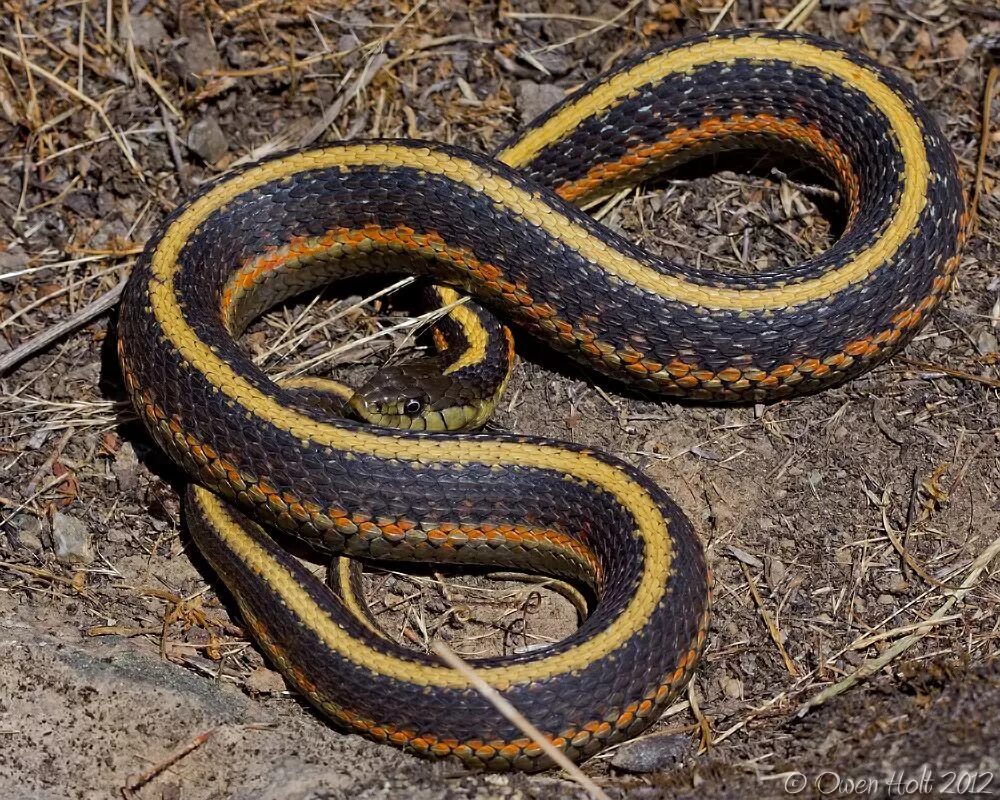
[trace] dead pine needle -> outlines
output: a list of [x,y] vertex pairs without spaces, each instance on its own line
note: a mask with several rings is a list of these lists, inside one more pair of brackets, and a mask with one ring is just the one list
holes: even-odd
[[978,223],[978,216],[979,202],[987,153],[989,148],[991,129],[990,120],[991,116],[992,98],[1000,72],[1000,43],[998,41],[995,54],[992,49],[988,57],[990,65],[985,82],[982,100],[980,137],[974,184],[970,206],[972,221],[971,229],[975,230]]
[[219,725],[195,735],[178,747],[169,755],[130,780],[125,786],[121,787],[122,796],[129,800],[134,797],[134,793],[140,789],[166,770],[194,751],[201,747],[219,732],[228,727],[234,727],[246,730],[264,730],[274,726],[267,724],[252,724],[236,726]]
[[130,780],[122,789],[123,796],[128,799],[133,798],[133,792],[137,791],[175,763],[202,746],[214,735],[220,730],[222,726],[217,726],[194,736],[173,751],[170,755],[154,764],[149,768]]
[[772,639],[776,646],[791,677],[795,678],[799,676],[799,672],[784,646],[781,634],[775,621],[766,609],[758,590],[755,582],[746,565],[740,560],[739,565],[744,575],[755,603]]

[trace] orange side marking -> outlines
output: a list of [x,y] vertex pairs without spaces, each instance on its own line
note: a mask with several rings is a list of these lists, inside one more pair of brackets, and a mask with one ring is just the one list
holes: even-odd
[[858,208],[859,184],[849,159],[835,142],[827,137],[814,125],[806,125],[796,118],[778,118],[764,113],[753,117],[739,114],[727,119],[710,118],[695,128],[677,128],[661,141],[636,145],[616,162],[594,165],[583,178],[563,184],[556,189],[557,194],[572,202],[589,195],[603,184],[618,181],[661,160],[727,135],[750,134],[771,134],[806,144],[822,154],[838,173],[842,188],[848,195],[848,207],[852,212]]

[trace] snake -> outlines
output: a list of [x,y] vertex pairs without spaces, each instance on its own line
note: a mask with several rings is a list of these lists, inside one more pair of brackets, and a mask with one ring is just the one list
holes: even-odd
[[[904,79],[850,48],[805,34],[738,29],[675,41],[626,61],[581,86],[487,156],[459,146],[416,140],[353,140],[287,152],[230,170],[203,185],[162,222],[134,266],[120,307],[118,350],[126,390],[154,441],[191,479],[184,508],[193,541],[238,605],[246,629],[291,684],[339,728],[431,758],[455,758],[473,768],[534,771],[552,766],[544,748],[438,656],[402,643],[381,628],[364,598],[355,563],[425,562],[510,569],[566,580],[587,594],[589,613],[574,633],[541,649],[468,661],[480,678],[525,715],[551,745],[576,762],[646,730],[686,687],[706,643],[712,579],[700,538],[684,513],[657,484],[624,460],[583,445],[511,433],[431,432],[432,428],[479,424],[486,412],[462,390],[488,373],[486,395],[499,393],[509,376],[513,342],[503,325],[554,350],[561,360],[650,396],[717,402],[765,403],[819,390],[861,374],[905,345],[945,296],[958,266],[969,215],[957,164],[942,130]],[[745,150],[777,151],[819,169],[835,188],[844,214],[844,227],[829,249],[793,265],[737,275],[657,256],[589,216],[581,207],[706,155]],[[347,398],[353,414],[333,411],[317,397],[333,390],[319,378],[282,385],[257,366],[239,342],[240,333],[265,310],[317,286],[356,275],[413,274],[473,302],[439,357],[438,373],[400,371]],[[326,584],[287,551],[290,538],[337,559]]]

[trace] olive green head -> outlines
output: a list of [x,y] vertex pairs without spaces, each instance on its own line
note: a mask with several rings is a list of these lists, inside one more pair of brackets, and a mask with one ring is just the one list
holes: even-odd
[[371,424],[392,428],[416,431],[455,431],[470,430],[481,426],[493,411],[492,397],[486,400],[476,397],[472,387],[464,386],[460,378],[444,374],[446,366],[440,359],[428,358],[404,364],[389,366],[382,369],[356,391],[348,403],[358,418]]

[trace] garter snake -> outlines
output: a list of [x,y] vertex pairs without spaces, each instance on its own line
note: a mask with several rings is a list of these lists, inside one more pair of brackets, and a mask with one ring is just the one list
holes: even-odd
[[[510,435],[436,436],[374,427],[330,416],[266,377],[233,339],[264,308],[323,282],[358,273],[411,271],[470,294],[505,320],[597,372],[652,392],[711,401],[763,401],[818,389],[862,372],[904,344],[945,294],[957,265],[967,216],[955,160],[937,124],[900,79],[853,51],[819,39],[771,32],[736,31],[685,40],[642,55],[581,87],[487,158],[457,147],[414,141],[349,142],[283,154],[221,176],[176,209],[153,236],[132,275],[121,308],[119,350],[127,389],[156,442],[197,482],[188,506],[194,540],[239,603],[245,622],[267,654],[304,695],[343,727],[424,755],[453,756],[485,768],[539,769],[547,764],[537,747],[435,658],[400,646],[367,621],[349,575],[334,576],[332,593],[282,550],[258,523],[294,534],[320,549],[364,558],[482,563],[545,573],[589,586],[598,602],[575,634],[541,652],[473,662],[479,672],[572,758],[581,759],[648,726],[687,681],[704,642],[709,608],[709,576],[700,544],[685,516],[655,484],[616,458],[574,444]],[[744,147],[783,149],[816,163],[840,189],[847,218],[844,233],[826,252],[788,269],[733,276],[657,258],[583,214],[575,205],[704,153]]]

